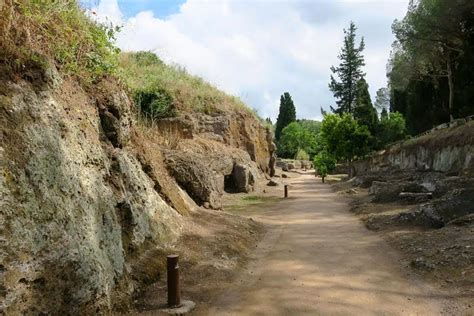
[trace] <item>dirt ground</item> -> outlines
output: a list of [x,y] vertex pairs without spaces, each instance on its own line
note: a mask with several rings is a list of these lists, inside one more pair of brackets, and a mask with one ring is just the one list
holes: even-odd
[[349,195],[351,200],[351,211],[356,214],[368,229],[374,231],[388,242],[401,255],[400,266],[416,275],[425,282],[442,291],[449,291],[457,299],[459,307],[459,315],[474,315],[474,255],[474,227],[472,223],[451,224],[437,229],[416,226],[402,222],[398,222],[394,219],[400,218],[400,214],[405,214],[416,207],[416,204],[409,204],[397,202],[385,203],[370,202],[371,199],[365,188],[349,189],[350,185],[341,183],[336,185],[341,195]]
[[[459,300],[459,294],[432,285],[404,265],[404,257],[379,234],[368,230],[360,220],[349,211],[349,199],[333,191],[330,185],[324,185],[311,174],[297,175],[290,172],[291,178],[281,178],[279,182],[290,183],[290,198],[282,199],[283,185],[265,189],[266,193],[249,198],[237,195],[229,196],[227,211],[216,216],[211,212],[199,219],[195,233],[184,237],[182,250],[183,298],[195,301],[198,305],[192,315],[335,315],[471,315],[473,309]],[[165,279],[152,285],[137,301],[138,310],[135,314],[158,314],[157,308],[165,302]]]

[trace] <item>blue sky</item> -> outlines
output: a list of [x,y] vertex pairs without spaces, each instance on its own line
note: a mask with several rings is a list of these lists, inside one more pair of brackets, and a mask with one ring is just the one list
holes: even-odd
[[[152,11],[155,17],[164,19],[170,15],[179,12],[180,5],[186,2],[186,0],[122,0],[118,0],[117,2],[125,18],[128,18],[134,16],[140,12],[145,11]],[[98,5],[100,2],[100,0],[80,0],[81,3],[84,7],[91,8]]]
[[119,0],[118,2],[119,6],[126,17],[130,17],[135,15],[140,12],[148,10],[153,12],[155,17],[160,18],[165,18],[171,14],[179,12],[179,6],[185,2],[185,0],[158,0],[160,1],[152,0]]
[[88,7],[93,9],[100,16],[122,26],[117,43],[120,48],[126,51],[146,50],[155,51],[166,63],[182,65],[191,73],[202,77],[224,91],[239,97],[262,116],[275,119],[278,113],[280,95],[287,90],[292,95],[299,118],[321,119],[320,108],[328,109],[335,101],[328,87],[331,66],[339,63],[337,58],[343,39],[343,28],[347,28],[351,19],[358,27],[358,35],[365,38],[366,48],[364,52],[366,63],[365,71],[373,99],[377,89],[386,85],[386,65],[394,38],[391,29],[392,20],[403,18],[408,5],[408,0],[213,0],[135,0],[85,0]]

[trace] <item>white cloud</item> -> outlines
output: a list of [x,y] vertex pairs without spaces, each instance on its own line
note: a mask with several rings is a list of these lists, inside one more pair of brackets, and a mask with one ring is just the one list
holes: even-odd
[[352,19],[359,27],[358,35],[365,35],[366,47],[366,73],[373,97],[376,89],[385,85],[385,66],[393,39],[390,28],[393,19],[402,17],[406,9],[408,0],[398,1],[360,1],[354,0],[332,1],[234,1],[230,0],[212,1],[189,0],[180,7],[180,11],[163,19],[156,18],[151,11],[140,12],[134,17],[125,18],[117,4],[117,0],[102,0],[95,9],[100,16],[106,16],[113,21],[119,21],[124,26],[118,38],[118,45],[124,50],[153,50],[166,62],[182,64],[191,73],[202,77],[224,90],[240,97],[263,116],[270,116],[274,119],[277,115],[280,95],[286,91],[290,92],[295,102],[298,117],[320,118],[320,106],[327,108],[335,102],[327,86],[330,74],[330,66],[338,63],[337,57],[343,38],[343,30]]

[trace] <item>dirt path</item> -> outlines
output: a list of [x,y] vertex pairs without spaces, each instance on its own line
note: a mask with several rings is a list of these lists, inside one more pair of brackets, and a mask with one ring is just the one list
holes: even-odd
[[243,271],[230,288],[223,292],[210,309],[201,313],[211,315],[372,315],[429,315],[452,314],[450,297],[416,281],[414,277],[401,270],[397,253],[382,239],[366,229],[353,214],[349,213],[345,200],[331,190],[330,186],[321,184],[310,175],[304,175],[293,180],[289,198],[273,205],[263,211],[256,211],[248,215],[265,223],[270,229],[251,258],[252,264]]

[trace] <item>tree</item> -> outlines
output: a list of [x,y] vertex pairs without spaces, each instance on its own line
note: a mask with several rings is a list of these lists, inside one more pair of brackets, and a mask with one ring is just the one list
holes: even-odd
[[355,157],[361,157],[365,155],[369,152],[369,140],[371,136],[369,130],[365,125],[361,125],[349,114],[337,115],[339,114],[329,114],[331,115],[326,115],[322,123],[321,132],[328,151],[332,155],[338,160],[347,160],[349,167],[349,176],[352,177],[353,173],[352,163]]
[[298,122],[302,127],[307,129],[308,130],[313,134],[317,135],[320,131],[321,126],[321,122],[319,121],[307,119],[300,119],[302,120],[298,120]]
[[383,120],[387,118],[388,118],[388,112],[386,108],[384,108],[386,107],[382,108],[381,115],[381,120]]
[[378,116],[376,111],[372,104],[367,82],[363,77],[357,83],[355,102],[353,113],[356,120],[361,124],[367,126],[367,127],[373,136],[375,134],[378,123]]
[[277,149],[277,153],[279,157],[288,158],[295,158],[299,150],[303,150],[307,153],[313,152],[316,145],[316,135],[311,133],[308,129],[304,128],[300,123],[296,122],[292,122],[287,126],[283,129],[280,140],[279,145]]
[[327,150],[323,150],[314,156],[313,163],[317,172],[320,176],[321,176],[323,184],[325,182],[325,178],[329,172],[330,172],[335,169],[336,163],[336,161],[334,157],[330,154],[329,154]]
[[456,0],[449,1],[443,0],[421,0],[411,3],[405,18],[401,21],[394,21],[393,30],[402,49],[415,61],[413,69],[418,78],[430,77],[436,80],[442,78],[446,78],[448,91],[447,100],[447,111],[451,120],[453,119],[455,92],[455,73],[461,58],[466,52],[466,42],[474,31],[467,21],[474,19],[474,1]]
[[386,116],[382,116],[380,123],[378,137],[381,147],[394,142],[404,139],[406,135],[406,124],[403,115],[397,112],[393,112]]
[[282,130],[292,122],[296,121],[296,111],[291,97],[289,93],[285,92],[280,99],[280,103],[279,114],[277,118],[275,130],[275,138],[278,142],[281,136]]
[[385,110],[386,113],[390,106],[390,90],[386,87],[382,87],[384,88],[379,88],[376,93],[376,97],[374,105],[374,107],[378,110],[382,112]]
[[351,22],[348,30],[344,29],[345,38],[344,39],[344,43],[338,58],[342,61],[337,68],[333,66],[330,68],[333,74],[338,77],[339,82],[332,74],[330,80],[329,87],[337,100],[336,103],[338,107],[334,112],[341,114],[344,113],[352,113],[357,81],[365,75],[361,68],[365,65],[362,53],[365,46],[363,37],[358,47],[355,46],[357,28],[353,22]]

